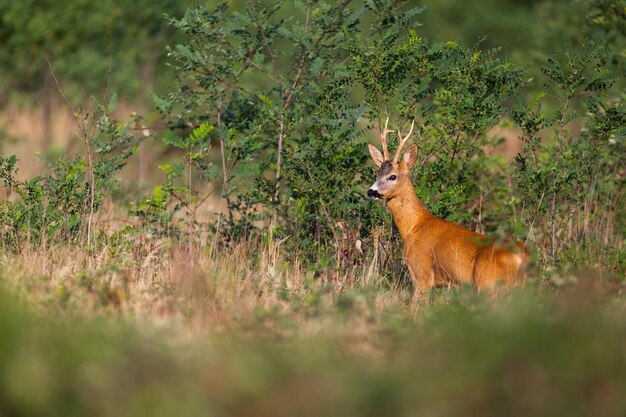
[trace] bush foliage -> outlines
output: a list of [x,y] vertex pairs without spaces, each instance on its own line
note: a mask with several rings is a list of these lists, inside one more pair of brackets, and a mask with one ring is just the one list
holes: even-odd
[[[423,10],[398,1],[345,2],[332,6],[309,2],[297,2],[298,12],[287,18],[286,6],[250,2],[243,10],[229,11],[226,6],[190,9],[182,19],[171,21],[189,40],[169,51],[179,77],[178,90],[156,100],[164,117],[170,122],[174,136],[185,137],[190,128],[208,124],[222,154],[212,177],[228,201],[229,215],[220,231],[235,241],[261,227],[313,259],[334,250],[337,257],[345,231],[369,243],[377,226],[384,223],[384,212],[363,197],[372,177],[364,145],[388,115],[399,128],[413,119],[418,121],[417,138],[421,156],[414,177],[417,193],[436,215],[462,222],[478,230],[526,238],[537,247],[542,263],[555,263],[560,253],[580,244],[623,247],[618,231],[611,229],[623,196],[623,171],[624,113],[615,58],[609,42],[589,41],[554,53],[541,68],[545,81],[542,91],[529,101],[525,97],[537,88],[525,67],[510,62],[495,50],[482,50],[480,43],[469,49],[455,42],[435,42],[420,36],[418,20]],[[523,148],[513,165],[484,152],[499,141],[489,131],[497,124],[520,129]],[[210,158],[208,147],[193,157],[197,160]]]

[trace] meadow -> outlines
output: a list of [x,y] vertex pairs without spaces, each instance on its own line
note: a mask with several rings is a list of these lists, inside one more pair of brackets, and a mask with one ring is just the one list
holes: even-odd
[[[458,1],[394,1],[296,2],[232,1],[222,4],[139,0],[124,8],[114,2],[61,1],[54,5],[32,4],[33,14],[22,3],[0,2],[0,40],[7,46],[0,56],[0,183],[0,416],[248,416],[515,415],[619,416],[626,415],[626,259],[624,63],[624,0],[516,2],[508,7],[489,0],[471,8]],[[524,243],[532,255],[524,285],[485,294],[468,285],[434,288],[425,300],[413,300],[413,285],[402,257],[402,241],[384,204],[366,198],[376,173],[366,143],[376,142],[386,117],[404,129],[414,120],[418,159],[411,177],[417,195],[433,214],[498,239],[514,238]]]
[[352,284],[315,275],[298,265],[280,264],[280,248],[259,244],[240,245],[215,257],[198,255],[191,261],[184,248],[169,247],[151,261],[134,262],[132,253],[120,254],[116,265],[106,251],[87,258],[82,249],[54,250],[45,255],[34,250],[16,258],[3,256],[3,274],[0,357],[3,415],[101,415],[424,415],[622,415],[626,409],[626,333],[622,282],[593,273],[565,277],[569,282],[558,289],[531,277],[525,287],[501,295],[497,302],[476,293],[473,288],[439,289],[428,306],[411,304],[411,291],[385,286],[382,277],[358,270]]

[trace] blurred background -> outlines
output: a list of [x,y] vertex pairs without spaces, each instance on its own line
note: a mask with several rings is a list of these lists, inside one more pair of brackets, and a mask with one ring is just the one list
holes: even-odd
[[[69,107],[90,106],[90,97],[102,97],[106,91],[114,91],[120,100],[115,114],[127,120],[132,112],[144,115],[146,125],[160,126],[151,94],[164,94],[174,89],[176,71],[168,66],[167,48],[184,40],[183,35],[169,24],[169,17],[180,18],[188,7],[201,4],[211,8],[220,2],[199,2],[190,0],[120,1],[62,0],[58,1],[28,0],[22,1],[0,0],[0,41],[3,47],[0,53],[0,145],[4,154],[17,154],[21,178],[30,178],[42,168],[39,158],[53,157],[76,148],[74,122]],[[485,51],[495,49],[515,63],[528,67],[535,80],[525,91],[529,96],[541,89],[545,78],[538,68],[553,52],[588,39],[601,38],[620,55],[624,53],[622,41],[626,28],[625,13],[621,2],[609,0],[582,1],[554,0],[483,0],[470,2],[451,0],[426,0],[407,3],[412,6],[422,6],[426,9],[418,18],[418,35],[428,39],[456,42]],[[149,178],[157,161],[165,150],[153,141],[152,146],[145,145],[123,173],[142,186],[155,183]],[[301,13],[296,6],[286,4],[281,11],[286,17]],[[235,10],[245,8],[245,2],[232,0],[227,4]],[[511,158],[520,147],[514,143],[505,151]],[[513,143],[517,132],[504,132]],[[56,77],[55,81],[45,57],[49,59]]]

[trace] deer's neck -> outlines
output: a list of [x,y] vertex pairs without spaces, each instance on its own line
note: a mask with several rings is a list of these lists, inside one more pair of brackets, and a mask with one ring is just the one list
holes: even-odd
[[405,240],[412,234],[414,229],[432,215],[427,209],[425,205],[421,202],[415,193],[411,183],[408,180],[407,183],[398,195],[390,199],[387,204],[392,214],[393,219],[403,240]]

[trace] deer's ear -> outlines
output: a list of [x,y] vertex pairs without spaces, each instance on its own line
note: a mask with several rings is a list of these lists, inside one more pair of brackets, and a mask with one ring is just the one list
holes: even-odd
[[416,144],[415,143],[410,145],[408,149],[405,152],[403,156],[402,161],[406,166],[406,169],[411,169],[414,167],[417,160],[418,152],[418,148]]
[[383,164],[384,160],[383,156],[381,152],[377,147],[370,143],[368,143],[368,148],[371,156],[376,166],[379,167]]

